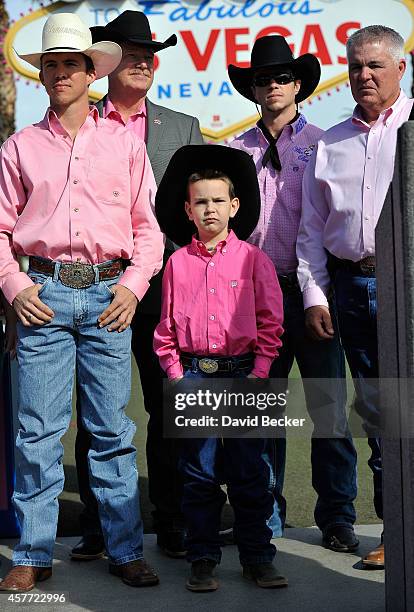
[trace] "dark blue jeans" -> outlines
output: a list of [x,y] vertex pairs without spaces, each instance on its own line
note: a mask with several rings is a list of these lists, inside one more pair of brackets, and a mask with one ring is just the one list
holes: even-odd
[[[345,376],[345,361],[339,338],[335,316],[333,318],[336,335],[332,340],[316,341],[310,339],[306,333],[302,294],[299,288],[284,292],[284,332],[278,358],[273,362],[269,377],[276,378],[287,379],[295,357],[303,380],[307,409],[310,416],[315,424],[315,411],[320,407],[314,405],[311,394],[307,392],[306,378],[325,379],[332,379],[332,385],[328,387],[332,401],[329,405],[332,422],[342,427],[345,420],[346,391]],[[352,525],[355,521],[356,515],[353,503],[357,493],[356,472],[356,453],[351,436],[340,438],[318,438],[315,430],[311,442],[312,484],[318,496],[314,514],[317,526],[323,531],[334,525]],[[282,495],[286,457],[286,440],[281,437],[276,440],[269,440],[268,454],[274,466],[274,486],[275,506],[273,515],[270,523],[274,536],[281,535],[284,524],[286,509],[286,502]],[[343,384],[338,384],[338,379],[343,379]]]
[[[234,529],[234,538],[239,550],[241,564],[255,564],[273,561],[276,551],[275,546],[271,544],[272,532],[267,523],[273,509],[273,496],[269,489],[269,468],[263,457],[266,439],[205,438],[207,439],[182,439],[179,465],[183,475],[184,482],[183,503],[182,508],[187,527],[187,559],[191,562],[205,558],[220,562],[221,554],[219,533],[221,512],[227,497],[219,483],[226,483],[228,498],[235,514]],[[210,377],[194,367],[184,373],[186,378],[206,378]],[[244,377],[248,373],[236,371],[230,374],[221,374],[222,378]]]
[[374,505],[378,517],[382,519],[382,465],[380,440],[377,436],[376,428],[379,424],[379,412],[378,389],[376,384],[370,384],[369,379],[378,379],[378,351],[376,318],[377,314],[376,291],[376,277],[357,276],[345,269],[341,269],[336,272],[334,280],[335,298],[338,315],[339,328],[342,342],[354,381],[356,396],[355,408],[363,420],[371,452],[371,456],[368,463],[373,473],[374,495]]

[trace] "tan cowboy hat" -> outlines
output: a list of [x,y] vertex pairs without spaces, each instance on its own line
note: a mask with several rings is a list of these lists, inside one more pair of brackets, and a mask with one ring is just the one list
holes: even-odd
[[57,13],[50,16],[45,23],[42,34],[42,52],[27,54],[20,54],[16,52],[19,57],[38,69],[41,69],[41,57],[48,53],[81,53],[90,57],[94,65],[98,79],[108,75],[118,66],[122,57],[122,50],[118,44],[108,41],[92,44],[92,37],[89,28],[75,13]]

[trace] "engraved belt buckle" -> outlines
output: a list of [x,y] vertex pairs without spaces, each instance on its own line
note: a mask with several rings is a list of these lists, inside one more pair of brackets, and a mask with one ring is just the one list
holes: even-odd
[[92,266],[78,263],[72,264],[62,264],[59,273],[59,277],[62,283],[66,286],[77,289],[90,287],[95,280],[95,273]]
[[218,365],[217,361],[207,358],[203,358],[199,360],[198,365],[201,371],[208,374],[212,374],[216,372],[217,372],[219,366]]
[[360,262],[360,267],[361,271],[365,274],[370,274],[375,273],[375,258],[373,257],[367,257]]

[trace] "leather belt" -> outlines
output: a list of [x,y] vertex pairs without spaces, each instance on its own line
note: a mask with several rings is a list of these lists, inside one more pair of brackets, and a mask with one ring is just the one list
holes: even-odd
[[363,259],[359,261],[355,262],[350,260],[338,259],[336,257],[336,264],[339,268],[343,268],[352,272],[357,275],[368,276],[375,276],[376,267],[375,256],[368,256]]
[[193,368],[193,360],[196,359],[197,367],[203,372],[208,374],[223,373],[230,373],[236,371],[251,369],[254,361],[254,355],[250,353],[233,358],[229,357],[220,357],[200,356],[183,353],[181,356],[181,362],[184,368],[189,369]]
[[[124,260],[119,259],[94,265],[81,263],[60,263],[60,266],[58,275],[61,282],[66,286],[73,288],[87,288],[95,283],[95,268],[99,273],[99,281],[113,279],[123,272],[124,268]],[[54,276],[57,263],[50,260],[33,257],[29,257],[29,266],[31,270],[49,276]]]
[[283,293],[287,294],[296,292],[300,290],[296,272],[292,272],[284,275],[282,274],[277,274],[278,278],[279,284]]

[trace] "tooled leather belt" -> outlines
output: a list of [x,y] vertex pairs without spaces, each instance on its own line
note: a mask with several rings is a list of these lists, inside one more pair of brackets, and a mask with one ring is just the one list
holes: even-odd
[[206,357],[183,353],[182,353],[180,357],[183,368],[191,368],[193,365],[193,360],[196,359],[198,368],[203,372],[208,374],[219,373],[228,373],[236,371],[251,369],[254,362],[254,354],[245,354],[233,359],[230,357]]
[[[99,281],[116,278],[125,269],[125,261],[121,259],[117,259],[109,262],[94,265],[75,262],[77,263],[61,263],[58,276],[60,281],[66,286],[73,288],[87,288],[94,284],[96,276],[95,269],[99,271]],[[50,276],[54,276],[57,263],[50,260],[34,257],[30,257],[29,262],[29,266],[33,271]]]
[[337,259],[337,264],[339,268],[344,268],[352,272],[357,275],[368,276],[375,276],[376,268],[375,256],[368,256],[363,259],[359,261],[354,262],[350,260],[345,260]]

